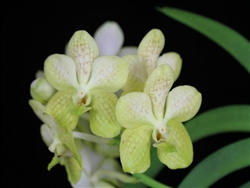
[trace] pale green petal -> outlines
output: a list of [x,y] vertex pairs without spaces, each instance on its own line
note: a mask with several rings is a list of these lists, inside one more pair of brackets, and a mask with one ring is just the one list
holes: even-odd
[[90,118],[90,127],[92,132],[96,135],[107,138],[111,138],[116,136],[120,133],[121,127],[118,123],[116,119],[115,112],[115,107],[118,99],[116,95],[112,93],[105,92],[100,90],[92,90],[90,94],[91,94],[92,99],[91,103]]
[[147,75],[144,63],[145,60],[140,56],[136,55],[127,55],[122,58],[124,59],[128,62],[129,66],[129,72],[127,80],[125,84],[122,88],[125,91],[143,91],[144,86],[147,79]]
[[165,38],[162,32],[158,29],[152,29],[146,34],[142,40],[139,45],[137,54],[143,57],[146,61],[146,68],[148,76],[156,67],[157,60],[161,52],[164,47],[165,43]]
[[[82,160],[80,155],[78,151],[77,150],[74,140],[72,132],[70,130],[69,132],[64,129],[63,128],[52,116],[46,113],[44,113],[44,116],[46,124],[50,127],[54,140],[56,140],[59,146],[62,145],[66,147],[72,154],[72,157],[74,157],[80,166],[82,166]],[[62,157],[66,157],[71,156],[71,154],[68,154],[66,150],[65,152],[67,153],[59,153]]]
[[68,181],[72,184],[76,183],[80,180],[82,173],[81,175],[82,171],[82,168],[74,157],[65,157],[64,156],[63,161],[65,165],[66,170],[68,178]]
[[125,95],[120,98],[117,103],[116,108],[116,114],[117,120],[121,125],[122,126],[126,128],[135,128],[144,124],[152,125],[153,126],[155,119],[152,110],[151,102],[149,97],[147,94],[140,92],[133,92]]
[[44,124],[40,127],[40,132],[42,139],[46,145],[47,146],[49,147],[53,142],[53,136],[50,129],[48,125]]
[[56,90],[55,88],[50,85],[47,81],[45,77],[38,77],[40,78],[36,78],[31,84],[30,89],[30,93],[33,99],[34,99],[44,104],[46,104],[53,95],[55,94]]
[[192,118],[198,111],[200,107],[202,99],[201,93],[195,88],[191,86],[186,85],[184,86],[180,86],[176,87],[172,90],[169,93],[166,104],[166,113],[164,118],[165,122],[169,121],[171,119],[182,122],[186,121]]
[[154,114],[157,119],[159,118],[163,118],[164,114],[164,109],[166,101],[166,98],[170,89],[171,88],[174,81],[174,74],[171,67],[168,65],[161,65],[156,68],[149,76],[147,80],[145,85],[144,92],[148,94],[149,95],[152,102],[153,110]]
[[72,96],[76,91],[73,89],[67,89],[69,90],[58,91],[50,100],[47,104],[46,108],[46,112],[55,118],[56,121],[66,130],[73,130],[76,126],[80,116],[80,114],[75,112],[78,111],[75,109],[80,108],[82,107],[80,106],[75,105],[73,101]]
[[150,164],[150,150],[151,140],[153,128],[150,126],[146,125],[142,125],[134,129],[125,129],[123,133],[122,133],[120,145],[120,158],[122,165],[123,171],[126,172],[133,173],[131,174],[138,173],[142,173],[146,171],[149,168]]
[[174,52],[167,52],[169,53],[165,53],[159,57],[157,62],[157,66],[164,64],[166,64],[170,65],[174,72],[174,80],[175,80],[179,77],[182,66],[182,59],[178,53]]
[[44,122],[44,119],[43,114],[45,111],[45,106],[43,105],[38,101],[31,99],[30,101],[29,99],[29,104],[34,112],[41,121]]
[[[157,150],[160,161],[166,165],[171,169],[185,168],[189,166],[192,163],[193,159],[193,148],[191,140],[185,128],[182,123],[178,122],[170,121],[167,126],[168,128],[169,134],[168,139],[164,142],[168,142],[167,147],[166,146],[164,151],[164,147],[159,147]],[[153,145],[157,147],[157,144]]]
[[137,53],[138,48],[135,46],[124,46],[126,47],[122,47],[122,48],[118,54],[118,56],[122,57],[126,55],[136,55]]
[[123,44],[124,40],[124,36],[123,32],[118,23],[117,23],[113,21],[107,21],[101,25],[96,31],[94,35],[94,38],[99,48],[100,54],[101,55],[116,55],[121,48]]
[[89,34],[89,33],[84,30],[80,30],[75,32],[68,43],[67,52],[71,58],[75,61],[76,65],[78,80],[80,84],[82,84],[80,83],[86,84],[89,79],[89,78],[91,71],[91,67],[93,62],[95,58],[99,56],[98,46],[97,45],[94,39]]
[[77,88],[78,84],[76,74],[76,69],[74,61],[69,57],[65,55],[59,54],[55,54],[51,55],[45,60],[44,65],[44,70],[45,76],[48,81],[52,86],[58,90],[62,90],[67,89],[72,87]]
[[89,81],[86,85],[91,89],[100,89],[111,92],[114,92],[120,89],[125,83],[127,79],[129,68],[129,66],[127,62],[123,59],[117,56],[103,56],[98,58],[93,62],[91,76]]

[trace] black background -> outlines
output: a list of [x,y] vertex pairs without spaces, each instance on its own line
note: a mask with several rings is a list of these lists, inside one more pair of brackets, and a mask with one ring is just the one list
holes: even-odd
[[[28,105],[28,101],[31,97],[29,93],[30,84],[35,77],[35,72],[39,69],[43,69],[43,63],[46,57],[54,53],[64,53],[65,44],[76,30],[87,30],[91,35],[104,21],[111,20],[119,23],[125,34],[125,45],[138,45],[142,38],[151,28],[160,28],[165,35],[166,43],[163,52],[174,51],[178,52],[183,59],[183,66],[182,71],[175,85],[181,85],[188,84],[196,87],[203,95],[202,105],[199,113],[220,106],[234,104],[250,104],[249,99],[250,93],[249,88],[250,84],[249,75],[234,58],[214,43],[195,31],[169,18],[155,10],[156,6],[171,6],[191,11],[217,20],[236,30],[249,40],[250,36],[249,21],[249,3],[242,1],[143,1],[112,1],[52,2],[30,1],[11,2],[1,1],[1,8],[1,143],[1,184],[5,187],[70,187],[64,168],[58,165],[48,172],[47,165],[53,156],[48,150],[41,139],[39,129],[41,122],[34,114]],[[200,160],[211,152],[229,143],[250,136],[246,133],[227,133],[204,139],[194,144],[195,157],[192,165],[186,169],[173,171],[166,168],[160,172],[156,179],[171,186],[176,187],[183,178]],[[246,168],[229,175],[213,185],[212,187],[236,187],[249,180],[250,168]]]

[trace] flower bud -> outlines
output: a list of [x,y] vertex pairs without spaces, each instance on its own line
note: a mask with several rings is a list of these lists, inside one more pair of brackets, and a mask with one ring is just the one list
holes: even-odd
[[30,93],[33,99],[34,99],[42,103],[43,104],[47,103],[50,98],[55,94],[56,90],[56,89],[51,86],[47,81],[45,77],[38,77],[40,78],[36,78],[31,84],[30,89]]

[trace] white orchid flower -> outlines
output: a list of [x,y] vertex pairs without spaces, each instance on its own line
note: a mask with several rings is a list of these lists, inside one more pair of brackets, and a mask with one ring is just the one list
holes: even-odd
[[[73,99],[75,106],[68,106],[65,103],[68,113],[80,115],[90,109],[90,126],[93,133],[99,136],[109,138],[117,136],[120,132],[121,127],[116,120],[115,115],[115,106],[118,99],[114,92],[118,91],[123,86],[127,79],[128,71],[128,63],[120,57],[116,56],[99,56],[99,52],[98,47],[95,41],[86,31],[82,30],[83,31],[76,31],[68,43],[67,51],[68,55],[58,54],[53,54],[46,59],[44,65],[44,71],[46,78],[51,85],[59,91],[69,90],[73,90],[73,92],[65,92],[64,94],[70,95],[68,103],[71,104],[71,100]],[[52,116],[58,121],[60,121],[61,115],[57,112],[58,116]],[[62,98],[67,98],[69,97],[61,95]]]

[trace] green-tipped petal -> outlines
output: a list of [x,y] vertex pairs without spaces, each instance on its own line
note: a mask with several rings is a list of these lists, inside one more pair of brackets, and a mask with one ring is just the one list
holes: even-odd
[[143,91],[144,86],[147,78],[147,75],[146,70],[144,66],[144,61],[145,61],[141,56],[135,55],[127,55],[122,58],[124,59],[128,62],[129,66],[129,72],[127,80],[125,84],[122,88],[123,90],[128,92],[131,91]]
[[159,57],[157,62],[157,66],[164,64],[166,64],[170,65],[174,72],[174,80],[177,80],[178,76],[179,77],[182,66],[182,59],[178,53],[174,52],[169,52],[164,54]]
[[165,105],[166,98],[170,89],[171,88],[174,81],[174,74],[171,67],[168,65],[161,65],[156,68],[149,76],[147,80],[145,85],[144,92],[148,94],[149,95],[152,102],[152,103],[154,114],[157,119],[159,118],[163,118],[164,109]]
[[157,60],[165,44],[165,38],[162,32],[158,29],[153,29],[147,33],[142,40],[139,45],[137,54],[143,57],[146,61],[146,68],[148,76],[152,71],[153,71],[156,66]]
[[147,94],[140,92],[132,92],[121,97],[118,101],[116,107],[116,114],[117,120],[123,127],[128,128],[135,128],[144,124],[153,125],[155,120],[152,110],[151,102],[149,97]]
[[[185,168],[189,166],[192,163],[193,159],[193,148],[191,140],[185,128],[182,123],[172,121],[168,123],[168,128],[169,134],[168,139],[164,142],[168,142],[169,144],[168,143],[163,147],[159,146],[157,150],[159,160],[166,165],[171,169]],[[153,146],[157,147],[157,143]],[[164,152],[164,147],[165,147],[166,150]],[[172,145],[173,147],[170,146]]]
[[123,59],[117,56],[103,56],[98,58],[93,62],[91,76],[89,81],[86,85],[91,89],[99,89],[104,90],[110,92],[115,92],[121,88],[125,83],[127,79],[129,68],[129,66],[127,62]]
[[63,160],[63,162],[65,166],[68,178],[68,181],[72,184],[76,183],[80,180],[82,173],[82,168],[74,157],[64,157]]
[[[80,115],[79,113],[75,113],[77,107],[80,108],[82,107],[80,106],[75,105],[73,101],[72,96],[75,92],[75,90],[73,89],[67,89],[69,90],[58,91],[50,100],[47,104],[46,108],[46,112],[55,118],[56,121],[66,130],[73,130],[76,126]],[[84,109],[80,109],[83,110],[84,112]]]
[[62,90],[74,87],[75,88],[77,88],[78,84],[76,74],[76,69],[74,61],[69,57],[65,55],[59,54],[55,54],[51,55],[45,60],[44,65],[44,70],[45,76],[48,81],[52,86],[58,90]]
[[182,122],[186,121],[192,118],[198,111],[200,107],[202,98],[201,93],[195,88],[191,86],[186,85],[184,86],[180,86],[176,87],[170,91],[167,99],[166,106],[165,122],[169,121],[171,119]]
[[150,150],[151,140],[153,128],[150,126],[146,125],[142,125],[134,129],[125,129],[123,133],[122,133],[120,145],[120,157],[122,165],[123,171],[126,172],[133,173],[131,174],[138,173],[142,173],[146,171],[149,168],[150,164]]
[[31,99],[30,101],[29,99],[29,104],[34,112],[41,121],[44,122],[44,118],[43,114],[45,111],[45,106],[43,105],[38,101]]
[[45,77],[38,77],[40,78],[36,78],[31,84],[30,89],[30,93],[33,99],[34,99],[44,104],[46,104],[53,95],[55,94],[56,90],[55,88],[50,85],[47,81]]
[[81,30],[75,32],[68,43],[67,52],[71,58],[75,61],[76,65],[78,80],[80,84],[82,84],[80,83],[86,84],[89,79],[89,78],[91,71],[91,67],[94,60],[99,54],[98,47],[94,39],[89,34],[89,33],[83,30]]
[[90,106],[91,104],[90,117],[90,127],[92,132],[96,135],[107,138],[111,138],[116,136],[120,133],[121,127],[118,123],[115,116],[115,107],[118,99],[116,95],[112,93],[105,92],[100,90],[92,90],[91,93],[92,100]]
[[101,55],[116,55],[121,48],[123,44],[124,40],[124,36],[123,32],[118,23],[111,21],[107,21],[101,25],[96,31],[94,35],[94,38],[99,48],[100,54]]
[[[51,131],[51,133],[53,136],[54,140],[56,140],[58,144],[58,145],[62,145],[66,147],[72,154],[73,156],[79,164],[81,167],[82,165],[82,160],[80,155],[78,151],[77,150],[74,140],[73,135],[71,131],[67,132],[52,116],[46,113],[44,113],[44,117],[46,124],[50,127]],[[67,154],[62,153],[58,153],[64,157],[68,157],[67,155],[69,154],[65,153]],[[65,155],[67,156],[64,156]]]

